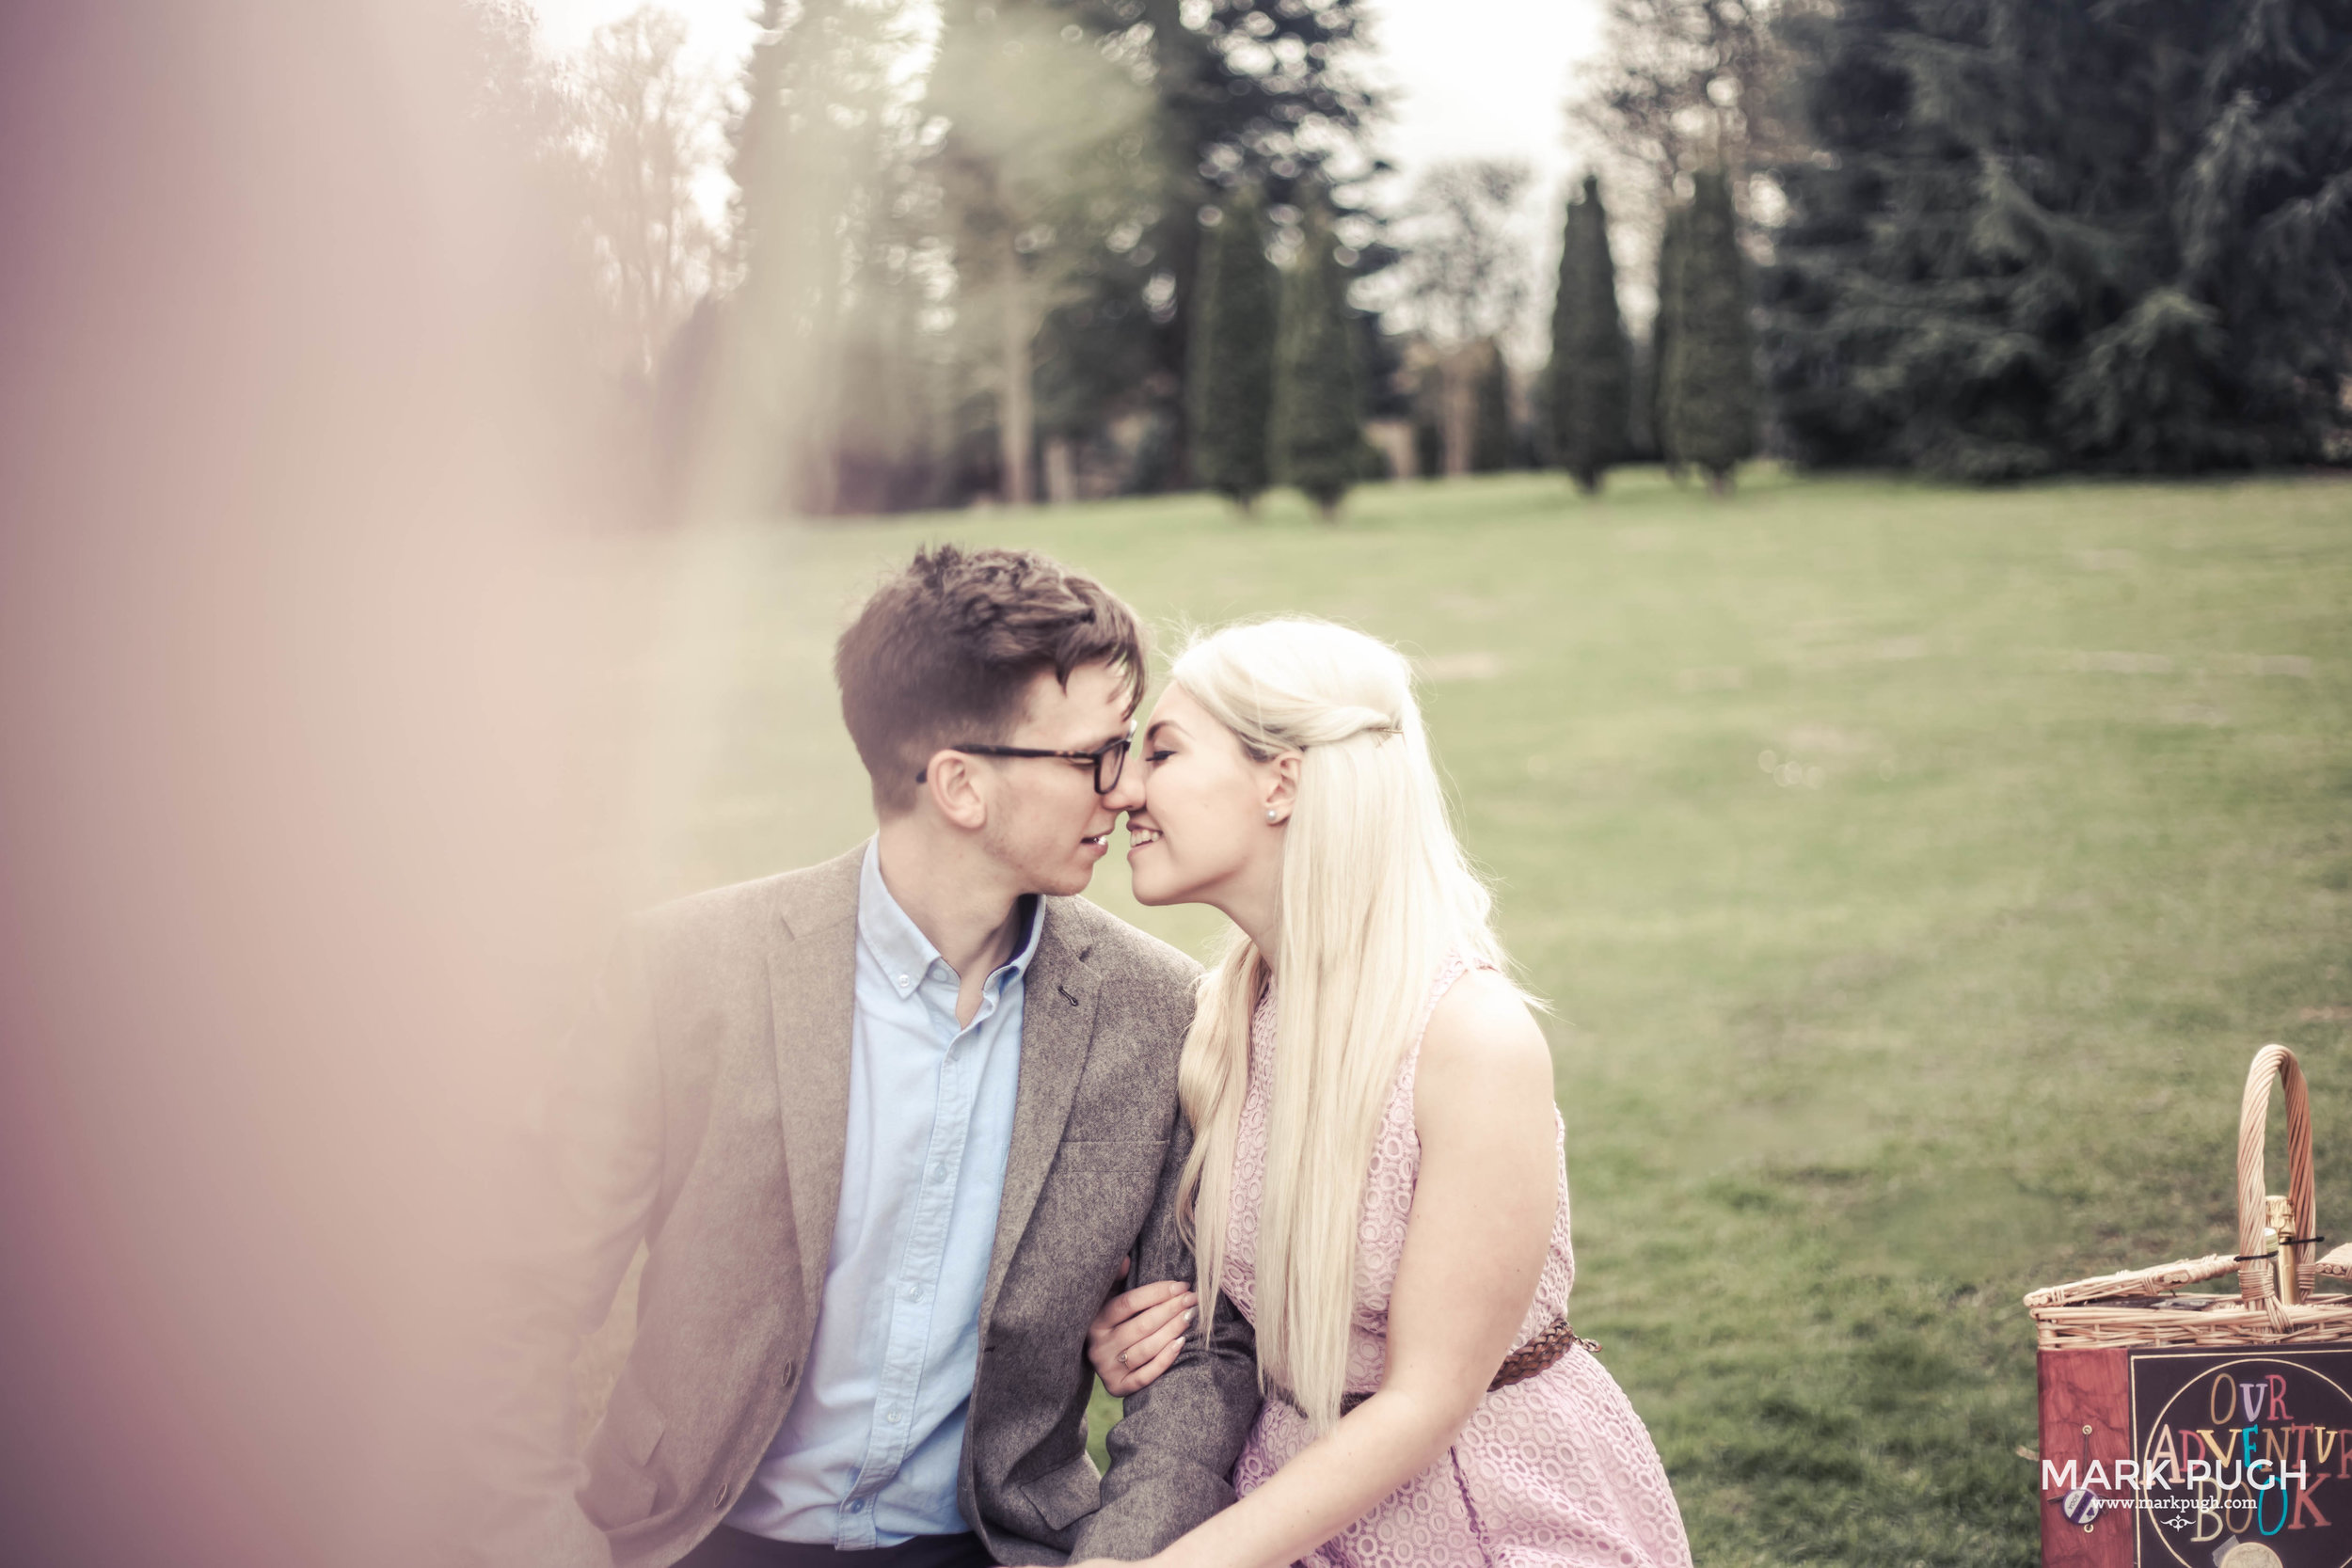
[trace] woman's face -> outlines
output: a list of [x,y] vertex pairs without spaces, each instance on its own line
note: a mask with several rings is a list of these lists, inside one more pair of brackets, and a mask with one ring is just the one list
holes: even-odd
[[1246,753],[1239,739],[1180,688],[1171,685],[1161,696],[1144,731],[1139,751],[1146,767],[1143,805],[1128,813],[1128,858],[1137,902],[1154,906],[1199,902],[1225,906],[1236,889],[1279,885],[1283,833],[1279,822],[1268,822],[1268,808],[1286,820],[1292,797],[1283,757],[1257,763]]

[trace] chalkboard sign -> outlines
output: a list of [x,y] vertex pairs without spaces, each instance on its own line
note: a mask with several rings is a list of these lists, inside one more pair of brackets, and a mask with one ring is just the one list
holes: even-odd
[[2103,1477],[2082,1472],[2085,1486],[2136,1511],[2134,1558],[2137,1568],[2345,1568],[2352,1563],[2352,1348],[2279,1347],[2275,1350],[2137,1349],[2129,1354],[2131,1458],[2109,1463]]

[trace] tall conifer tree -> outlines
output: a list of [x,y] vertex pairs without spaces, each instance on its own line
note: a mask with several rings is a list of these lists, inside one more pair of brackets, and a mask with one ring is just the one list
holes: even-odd
[[1557,458],[1586,494],[1598,491],[1606,467],[1626,456],[1632,376],[1630,346],[1619,312],[1613,262],[1597,176],[1586,176],[1581,197],[1568,202],[1552,328],[1549,406]]
[[1247,513],[1271,482],[1271,425],[1279,273],[1265,254],[1262,200],[1254,190],[1245,187],[1226,202],[1220,222],[1203,239],[1199,291],[1192,328],[1189,390],[1195,479],[1222,493]]
[[1277,478],[1301,489],[1316,503],[1326,520],[1334,520],[1340,499],[1365,469],[1365,439],[1362,429],[1355,326],[1344,299],[1345,277],[1337,261],[1328,212],[1317,201],[1308,207],[1303,244],[1283,279],[1275,364],[1274,435]]
[[1758,401],[1746,261],[1739,246],[1728,182],[1721,171],[1700,172],[1687,217],[1677,281],[1678,307],[1668,365],[1667,413],[1674,456],[1703,470],[1716,494],[1727,493],[1736,463],[1755,452]]
[[1657,308],[1651,324],[1647,409],[1653,440],[1670,474],[1680,483],[1686,464],[1676,450],[1668,404],[1674,340],[1683,308],[1681,261],[1687,240],[1688,209],[1677,205],[1667,210],[1657,256]]

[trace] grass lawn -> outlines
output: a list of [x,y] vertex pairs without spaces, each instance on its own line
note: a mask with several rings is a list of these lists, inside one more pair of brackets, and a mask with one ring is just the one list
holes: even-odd
[[[867,831],[863,776],[838,722],[826,658],[843,611],[920,540],[1035,546],[1102,577],[1163,628],[1288,610],[1333,616],[1391,640],[1423,660],[1429,718],[1472,851],[1496,878],[1505,937],[1552,1016],[1581,1267],[1573,1312],[1657,1436],[1703,1564],[2031,1564],[2036,1559],[2034,1365],[2023,1291],[2088,1274],[2229,1249],[2236,1095],[2251,1052],[2274,1038],[2296,1047],[2313,1081],[2323,1231],[2352,1212],[2352,484],[2317,479],[2176,485],[2068,484],[1989,493],[1757,475],[1727,504],[1637,469],[1586,503],[1552,475],[1382,486],[1359,492],[1337,529],[1279,496],[1248,524],[1200,497],[714,533],[621,546],[628,571],[670,574],[658,892],[737,879],[829,856]],[[1127,918],[1199,952],[1218,917],[1135,908],[1114,856],[1093,895]]]

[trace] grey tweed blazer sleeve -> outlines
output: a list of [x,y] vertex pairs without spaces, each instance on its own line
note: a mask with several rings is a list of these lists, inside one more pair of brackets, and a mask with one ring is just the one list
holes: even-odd
[[[1153,1384],[1125,1400],[1122,1418],[1107,1435],[1110,1469],[1102,1483],[1100,1507],[1078,1528],[1072,1560],[1096,1557],[1127,1560],[1147,1558],[1234,1500],[1230,1476],[1261,1403],[1255,1363],[1254,1331],[1239,1311],[1219,1295],[1209,1338],[1195,1331],[1172,1366]],[[1190,1146],[1190,1132],[1180,1114],[1170,1139],[1154,1203],[1137,1243],[1131,1286],[1168,1279],[1194,1280],[1195,1260],[1178,1232],[1176,1189]]]

